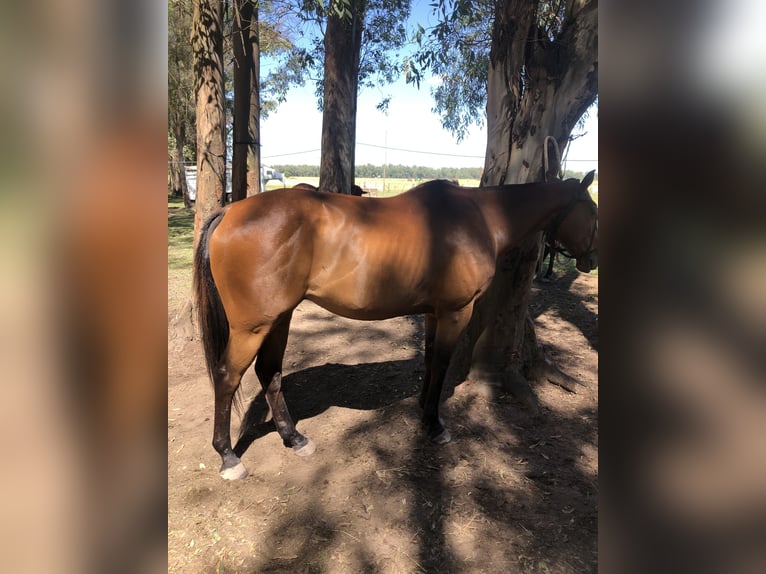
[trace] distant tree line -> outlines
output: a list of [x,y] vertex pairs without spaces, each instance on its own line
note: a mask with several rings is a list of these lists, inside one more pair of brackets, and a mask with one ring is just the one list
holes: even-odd
[[[378,166],[369,164],[355,166],[355,177],[360,178],[382,178],[385,173],[386,178],[409,179],[481,179],[482,167],[466,167],[458,168],[450,167],[434,168],[423,166],[412,166],[398,165]],[[283,165],[271,164],[270,166],[283,173],[288,177],[319,177],[319,165]]]
[[[434,168],[422,166],[389,165],[384,167],[370,164],[356,165],[355,174],[356,178],[382,178],[385,172],[387,178],[426,180],[437,179],[481,179],[482,167],[468,167],[456,168],[448,167]],[[319,177],[319,165],[285,165],[269,164],[275,169],[285,174],[286,177]],[[580,171],[564,170],[564,177],[582,179],[586,173]]]

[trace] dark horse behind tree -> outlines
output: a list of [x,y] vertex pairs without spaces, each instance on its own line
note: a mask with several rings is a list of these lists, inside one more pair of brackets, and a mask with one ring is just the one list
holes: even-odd
[[240,446],[232,450],[230,435],[231,404],[243,374],[255,358],[255,371],[264,390],[279,435],[299,456],[314,453],[315,445],[297,431],[281,392],[282,365],[293,309],[306,298],[334,313],[351,319],[376,320],[412,314],[425,314],[425,376],[419,400],[428,437],[437,444],[451,440],[438,411],[445,375],[455,343],[469,321],[475,303],[494,278],[497,256],[540,230],[549,229],[577,260],[577,268],[585,273],[597,267],[597,207],[586,191],[593,179],[593,171],[580,182],[576,180],[467,189],[446,181],[430,181],[396,197],[376,199],[298,189],[262,193],[230,205],[204,223],[195,256],[194,277],[200,326],[208,370],[213,383],[215,399],[213,446],[222,458],[221,477],[231,480],[247,476]]
[[[292,187],[295,189],[300,189],[312,191],[318,191],[321,189],[311,184],[305,183],[299,183]],[[370,192],[364,191],[359,185],[353,184],[350,195],[357,196],[367,195]]]

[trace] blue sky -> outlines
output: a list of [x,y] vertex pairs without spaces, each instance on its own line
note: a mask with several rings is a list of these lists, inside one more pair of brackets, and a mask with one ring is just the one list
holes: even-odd
[[[362,89],[358,97],[356,163],[420,165],[435,167],[448,167],[483,166],[483,159],[486,148],[486,126],[472,126],[467,135],[459,144],[450,132],[442,128],[439,117],[431,111],[434,104],[429,90],[437,78],[427,78],[418,89],[401,79],[393,85]],[[264,164],[319,164],[322,117],[316,106],[313,83],[302,87],[294,88],[288,93],[286,101],[261,124],[262,160]],[[582,172],[597,169],[598,151],[598,110],[593,106],[583,128],[574,132],[585,134],[571,143],[566,158],[566,168]],[[415,0],[411,22],[420,22],[426,27],[434,20],[427,2]],[[391,96],[388,115],[376,109],[376,105],[386,96]]]

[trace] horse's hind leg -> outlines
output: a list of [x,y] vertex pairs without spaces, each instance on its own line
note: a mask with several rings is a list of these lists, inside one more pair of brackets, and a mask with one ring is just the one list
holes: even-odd
[[233,450],[231,445],[230,430],[231,410],[232,400],[241,380],[243,374],[253,360],[266,333],[254,333],[250,331],[230,331],[228,344],[223,357],[214,371],[214,388],[215,400],[213,446],[222,458],[220,473],[224,479],[232,480],[244,478],[247,474],[247,470]]
[[255,371],[265,392],[266,399],[271,411],[277,430],[285,445],[292,448],[297,455],[308,456],[315,451],[314,443],[298,432],[289,412],[281,389],[282,375],[282,364],[287,341],[290,321],[292,315],[292,311],[279,320],[262,344],[255,366]]

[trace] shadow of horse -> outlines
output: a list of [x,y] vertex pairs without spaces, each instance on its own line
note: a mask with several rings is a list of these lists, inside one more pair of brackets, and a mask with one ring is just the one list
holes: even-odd
[[[307,368],[285,376],[282,382],[283,395],[297,421],[317,416],[333,406],[362,410],[378,410],[416,395],[420,392],[424,370],[422,357],[405,360],[349,365],[333,363]],[[240,435],[234,450],[240,457],[254,441],[276,430],[273,419],[267,419],[270,412],[264,394],[261,389],[252,400],[243,418]]]

